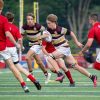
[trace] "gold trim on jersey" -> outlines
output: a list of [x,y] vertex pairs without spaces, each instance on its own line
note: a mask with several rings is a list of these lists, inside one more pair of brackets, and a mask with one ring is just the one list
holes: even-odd
[[36,30],[25,30],[27,34],[28,33],[30,34],[33,33],[38,33],[40,31]]
[[28,36],[28,40],[34,41],[38,41],[38,37],[30,38]]
[[56,33],[52,34],[51,33],[52,37],[57,37],[61,35],[62,34],[54,34]]
[[67,29],[63,27],[62,26],[61,34],[65,34],[64,35],[67,33],[68,29]]
[[53,39],[53,43],[54,45],[62,42],[66,40],[64,36],[62,37],[61,37],[57,39]]

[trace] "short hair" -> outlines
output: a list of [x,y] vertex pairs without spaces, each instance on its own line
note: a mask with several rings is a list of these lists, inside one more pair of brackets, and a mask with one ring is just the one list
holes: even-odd
[[33,13],[27,13],[27,16],[29,16],[33,17],[34,20],[35,17]]
[[14,16],[15,15],[11,12],[7,12],[5,15],[7,18],[9,22],[13,22]]
[[58,17],[54,14],[50,14],[47,16],[47,20],[52,22],[56,22],[57,24]]
[[0,0],[0,9],[2,9],[4,5],[4,4],[3,0]]
[[92,20],[97,21],[98,19],[98,14],[92,14],[89,16]]

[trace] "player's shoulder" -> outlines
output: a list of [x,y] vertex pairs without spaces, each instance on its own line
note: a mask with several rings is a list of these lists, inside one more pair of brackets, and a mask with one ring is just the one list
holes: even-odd
[[28,26],[29,25],[25,24],[21,27],[25,30],[26,30]]
[[65,34],[67,32],[67,28],[59,26],[57,28],[57,32],[63,34]]
[[92,28],[100,28],[100,22],[97,22],[97,24],[96,22]]
[[40,29],[42,25],[38,23],[35,23],[35,27],[38,29]]
[[2,15],[0,15],[0,20],[4,21],[8,21],[6,17]]
[[13,28],[18,30],[19,29],[17,25],[13,24],[12,25]]
[[59,33],[65,32],[67,29],[65,27],[57,26],[56,31]]
[[62,28],[62,27],[57,25],[56,30],[57,32],[61,32]]

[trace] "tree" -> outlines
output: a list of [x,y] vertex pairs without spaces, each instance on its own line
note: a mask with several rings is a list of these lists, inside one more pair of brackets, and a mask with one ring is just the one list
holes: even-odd
[[91,1],[92,0],[77,0],[77,3],[76,0],[73,0],[69,2],[69,0],[64,0],[66,1],[66,5],[67,7],[66,8],[68,21],[71,29],[73,29],[71,30],[75,32],[73,33],[77,33],[77,36],[80,41],[82,41],[84,36],[82,36],[86,34],[83,34],[84,27],[86,23],[87,19],[86,21],[88,14],[90,5]]

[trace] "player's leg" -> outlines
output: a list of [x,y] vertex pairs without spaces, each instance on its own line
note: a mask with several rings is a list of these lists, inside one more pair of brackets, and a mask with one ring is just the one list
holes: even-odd
[[37,63],[45,75],[46,77],[48,73],[46,68],[45,67],[45,66],[41,59],[39,54],[35,54],[34,57]]
[[32,64],[32,55],[34,55],[34,51],[30,49],[26,55],[26,61],[28,65],[29,72],[31,73],[33,71]]
[[38,90],[39,90],[41,89],[41,85],[39,83],[32,74],[30,74],[27,70],[23,68],[19,62],[19,60],[16,48],[14,47],[10,48],[8,48],[8,50],[12,57],[12,59],[14,63],[14,64],[19,71],[27,76],[27,78],[29,78],[35,85]]
[[88,77],[93,81],[94,85],[95,87],[96,85],[97,76],[96,75],[92,75],[84,68],[80,66],[76,63],[76,61],[72,55],[68,56],[66,56],[65,59],[66,62],[71,65],[71,66],[82,74]]
[[32,56],[35,58],[38,64],[44,73],[44,74],[46,77],[46,81],[48,81],[50,79],[51,75],[51,73],[48,73],[45,67],[45,66],[42,61],[39,54],[40,54],[41,48],[41,46],[39,45],[33,45],[30,49],[28,53],[29,57]]
[[46,60],[47,58],[47,63],[48,61],[51,65],[56,71],[58,78],[57,76],[56,81],[64,82],[63,81],[64,77],[65,77],[63,73],[61,72],[59,67],[56,61],[51,57],[47,57]]
[[75,81],[73,79],[71,74],[69,70],[66,66],[64,60],[61,58],[55,60],[57,61],[57,62],[60,67],[64,72],[70,82],[70,85],[68,86],[73,87],[75,86]]
[[20,73],[14,65],[13,60],[12,62],[11,56],[7,49],[3,51],[2,50],[2,54],[1,52],[0,54],[3,58],[13,73],[16,78],[20,83],[25,92],[29,92],[28,87],[27,88],[26,84],[23,79]]
[[10,58],[6,60],[6,62],[10,69],[13,73],[16,78],[20,83],[25,92],[29,92],[29,90],[27,86],[26,85],[26,84],[23,79],[20,73],[14,65],[11,58]]
[[96,75],[92,75],[85,69],[77,64],[75,59],[74,58],[71,54],[70,48],[60,47],[61,48],[57,49],[59,51],[55,54],[54,55],[55,57],[58,56],[60,57],[61,56],[65,58],[65,62],[69,64],[71,64],[72,67],[77,70],[81,73],[88,77],[93,81],[95,87],[96,85],[97,76]]
[[45,83],[46,85],[48,83],[51,77],[51,73],[48,73],[46,68],[43,62],[42,61],[42,60],[39,54],[35,54],[34,57],[37,63],[43,72],[46,78]]
[[15,65],[20,72],[27,76],[27,78],[31,80],[34,84],[36,86],[37,90],[41,90],[41,86],[39,82],[38,82],[34,76],[25,69],[18,63],[15,64]]

